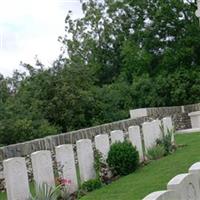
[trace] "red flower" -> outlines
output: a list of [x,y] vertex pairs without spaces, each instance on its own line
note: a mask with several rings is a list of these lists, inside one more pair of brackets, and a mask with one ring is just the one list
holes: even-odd
[[72,182],[70,179],[61,179],[61,185],[70,185]]

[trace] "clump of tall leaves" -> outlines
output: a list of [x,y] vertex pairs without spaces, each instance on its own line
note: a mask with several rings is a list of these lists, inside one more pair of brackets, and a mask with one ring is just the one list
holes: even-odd
[[27,200],[57,200],[59,196],[60,192],[60,186],[54,187],[52,187],[47,184],[42,184],[41,186],[37,188],[36,195],[34,196],[30,195],[32,196]]

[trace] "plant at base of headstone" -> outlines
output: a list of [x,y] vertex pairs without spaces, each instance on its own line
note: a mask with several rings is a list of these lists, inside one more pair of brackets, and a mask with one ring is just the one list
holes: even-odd
[[69,179],[59,178],[58,177],[56,181],[58,186],[60,186],[60,194],[58,199],[65,200],[69,200],[70,198],[69,190],[68,186],[71,185],[71,180]]
[[60,191],[59,198],[57,199],[65,200],[69,200],[71,196],[69,192],[69,188],[68,185],[69,187],[72,183],[73,182],[69,179],[63,178],[63,168],[64,166],[60,164],[62,163],[58,162],[57,163],[57,169],[55,169],[54,173],[56,176],[56,185],[60,187]]
[[102,185],[101,181],[97,178],[98,179],[92,179],[87,181],[82,184],[81,189],[86,192],[90,192],[94,190],[98,189],[102,187]]
[[165,149],[163,145],[158,144],[152,147],[147,150],[147,158],[150,160],[156,160],[162,158],[165,154]]
[[108,154],[107,162],[114,175],[127,175],[135,171],[139,165],[139,156],[138,152],[134,146],[129,142],[127,141],[123,141],[125,142],[117,142],[111,145],[110,150]]
[[45,183],[43,184],[39,187],[38,186],[37,192],[35,196],[30,195],[30,198],[27,200],[57,200],[59,198],[60,192],[60,185],[56,187],[49,186],[49,185]]
[[94,162],[95,172],[96,170],[97,177],[103,184],[107,184],[111,183],[112,179],[112,174],[110,169],[106,161],[101,153],[96,149],[95,148],[94,156],[95,154],[94,159],[95,159]]
[[167,134],[162,136],[164,137],[161,139],[157,139],[156,143],[159,145],[162,145],[164,147],[165,151],[165,155],[167,155],[174,152],[177,148],[177,146],[175,142],[174,136],[174,132],[172,129],[171,132],[168,128],[167,130]]

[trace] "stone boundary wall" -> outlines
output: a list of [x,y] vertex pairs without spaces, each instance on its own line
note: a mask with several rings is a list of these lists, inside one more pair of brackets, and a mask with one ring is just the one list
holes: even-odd
[[21,143],[5,146],[0,148],[0,161],[10,158],[15,157],[24,157],[36,151],[43,150],[53,150],[55,146],[58,146],[64,144],[75,144],[77,140],[84,139],[91,139],[93,142],[95,136],[101,134],[105,133],[109,133],[114,130],[121,130],[125,132],[127,132],[129,127],[133,125],[140,125],[146,121],[150,121],[150,118],[146,117],[140,117],[142,118],[132,119],[128,119],[115,122],[101,125],[89,128],[79,130],[52,136],[44,137],[46,138],[37,139]]
[[188,113],[200,110],[200,103],[196,103],[198,104],[194,104],[182,106],[163,107],[158,107],[146,108],[147,110],[147,116],[153,117],[156,118],[162,118],[164,116],[169,116],[173,115],[178,114]]
[[75,144],[77,140],[84,139],[89,139],[94,140],[94,137],[99,134],[108,133],[114,130],[120,129],[127,133],[128,127],[133,125],[137,125],[141,126],[142,123],[151,119],[162,118],[168,116],[172,116],[173,122],[177,130],[191,128],[191,121],[187,113],[200,110],[200,103],[196,104],[183,106],[165,107],[146,108],[147,112],[147,116],[141,117],[134,119],[127,119],[115,122],[105,124],[93,127],[56,135],[34,140],[7,146],[1,147],[0,150],[0,161],[8,158],[15,157],[26,156],[36,151],[43,150],[53,150],[55,146],[63,144]]
[[133,119],[138,117],[142,117],[147,116],[154,119],[158,118],[160,119],[167,116],[171,116],[173,120],[174,125],[177,131],[178,130],[191,128],[191,121],[189,115],[188,117],[188,113],[200,110],[200,103],[198,103],[196,104],[187,105],[181,106],[161,107],[142,108],[140,109],[130,110],[130,114]]
[[198,103],[196,104],[187,105],[181,106],[163,107],[161,107],[147,108],[147,116],[155,119],[158,118],[160,119],[166,116],[171,116],[173,120],[174,125],[176,129],[176,130],[187,129],[191,128],[191,121],[189,115],[188,117],[188,113],[200,110],[200,103]]

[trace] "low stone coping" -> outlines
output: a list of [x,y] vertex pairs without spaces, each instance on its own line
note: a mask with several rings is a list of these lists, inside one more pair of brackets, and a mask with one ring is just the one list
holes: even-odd
[[193,112],[187,114],[190,116],[195,116],[200,115],[200,111],[197,111]]
[[130,113],[131,119],[136,119],[140,117],[147,117],[148,116],[147,109],[148,108],[142,108],[138,109],[130,110]]
[[200,132],[200,128],[194,128],[190,129],[185,129],[176,131],[176,134],[182,134],[191,133]]

